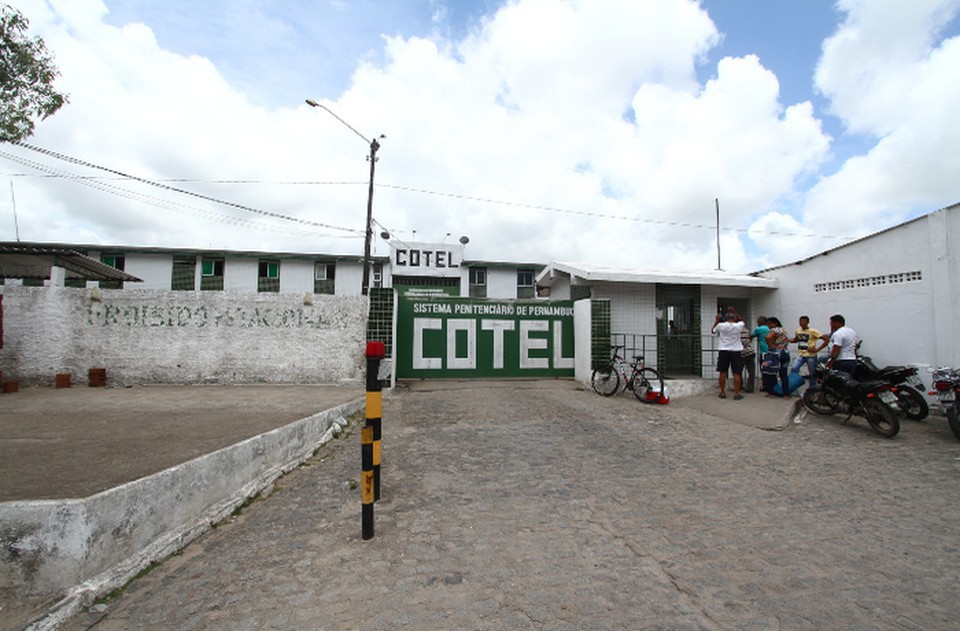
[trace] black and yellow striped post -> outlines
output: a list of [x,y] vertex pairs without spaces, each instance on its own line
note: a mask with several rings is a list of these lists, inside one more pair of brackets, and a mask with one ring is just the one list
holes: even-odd
[[362,512],[362,540],[368,540],[374,537],[374,502],[380,498],[380,480],[382,416],[382,388],[379,376],[380,364],[385,355],[385,346],[383,342],[373,341],[367,343],[366,354],[367,365],[366,380],[366,422],[361,432],[362,477],[361,486]]
[[374,538],[374,487],[373,464],[373,431],[371,427],[363,427],[361,431],[361,448],[362,464],[361,487],[362,509],[362,540],[368,540]]
[[383,342],[377,341],[367,342],[366,356],[367,362],[366,387],[366,426],[372,428],[373,439],[373,465],[374,497],[375,501],[380,499],[380,479],[382,428],[382,386],[379,377],[379,372],[381,361],[385,356],[385,346]]

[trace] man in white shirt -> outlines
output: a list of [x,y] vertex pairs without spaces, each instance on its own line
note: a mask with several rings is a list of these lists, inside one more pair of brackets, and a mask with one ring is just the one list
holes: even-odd
[[856,357],[857,335],[853,329],[845,325],[845,318],[838,313],[830,317],[831,334],[829,343],[830,347],[830,358],[827,364],[830,368],[847,372],[853,375],[856,365]]
[[719,375],[720,398],[726,398],[726,386],[728,374],[728,370],[732,369],[734,382],[734,400],[741,400],[743,360],[742,353],[741,332],[746,330],[746,326],[742,319],[733,307],[729,307],[725,314],[718,311],[712,331],[719,336],[717,368]]

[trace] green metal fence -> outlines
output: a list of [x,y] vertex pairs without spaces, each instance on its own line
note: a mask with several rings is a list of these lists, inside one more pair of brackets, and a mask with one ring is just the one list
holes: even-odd
[[[610,344],[624,347],[621,354],[628,359],[638,356],[643,356],[646,365],[654,367],[666,377],[676,378],[692,376],[698,377],[712,373],[716,365],[717,353],[717,337],[713,335],[668,335],[611,333]],[[607,348],[607,358],[611,351]]]

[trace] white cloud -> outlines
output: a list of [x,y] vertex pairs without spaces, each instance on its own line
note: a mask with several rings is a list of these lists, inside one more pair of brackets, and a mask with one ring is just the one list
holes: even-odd
[[[809,195],[801,221],[779,208],[805,198],[797,183],[819,171],[831,146],[810,103],[781,104],[778,79],[753,56],[722,59],[711,81],[699,86],[693,70],[719,38],[716,28],[697,3],[681,0],[648,2],[515,0],[485,18],[464,40],[398,35],[383,37],[383,55],[359,61],[347,90],[322,102],[368,138],[384,133],[376,175],[374,217],[402,239],[435,240],[469,234],[468,257],[524,261],[593,260],[638,266],[716,268],[713,198],[720,198],[724,269],[743,272],[825,246],[822,240],[801,236],[830,218],[832,229],[855,233],[873,227],[868,210],[899,209],[956,194],[954,136],[944,125],[957,100],[956,85],[944,86],[946,74],[957,66],[955,43],[929,48],[947,5],[926,7],[940,20],[921,20],[894,57],[877,65],[847,40],[880,39],[888,22],[858,5],[844,5],[851,17],[826,46],[818,77],[820,88],[849,126],[883,136],[876,148],[820,182]],[[71,104],[38,127],[35,144],[145,178],[201,180],[169,184],[304,221],[362,230],[366,204],[367,144],[326,112],[301,104],[272,109],[231,81],[209,58],[166,51],[148,25],[109,26],[100,0],[53,0],[23,8],[56,56]],[[24,240],[89,241],[139,245],[360,252],[359,238],[331,238],[329,229],[276,220],[130,182],[97,179],[98,186],[117,186],[152,199],[150,205],[62,179],[15,177]],[[96,173],[18,148],[0,150],[81,176]],[[850,205],[855,197],[864,206],[848,223],[833,216],[837,204]],[[859,104],[857,94],[886,103],[883,113]],[[852,86],[847,74],[859,62],[868,76]],[[31,172],[25,165],[0,159],[2,172]],[[889,99],[887,85],[907,90],[907,98]]]
[[955,80],[960,62],[960,37],[938,41],[940,30],[960,12],[958,0],[930,0],[909,3],[845,0],[840,7],[849,13],[846,21],[826,43],[816,77],[818,88],[831,99],[832,109],[850,130],[878,139],[871,151],[847,160],[836,174],[823,178],[808,194],[803,215],[806,226],[856,237],[886,227],[921,211],[928,211],[957,202],[960,195],[956,174],[960,171],[960,157],[955,149],[960,143],[960,130],[954,122],[960,101],[960,84]]

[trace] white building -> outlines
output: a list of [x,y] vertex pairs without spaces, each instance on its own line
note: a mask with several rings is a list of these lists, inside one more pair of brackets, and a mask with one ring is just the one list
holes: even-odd
[[715,338],[711,333],[715,315],[721,307],[733,306],[748,320],[752,320],[756,303],[774,293],[778,285],[777,279],[727,273],[721,271],[695,272],[621,269],[585,263],[555,263],[547,266],[536,279],[540,293],[556,300],[590,298],[594,305],[592,315],[593,361],[609,356],[608,340],[625,347],[626,356],[642,355],[648,365],[653,365],[669,376],[712,376],[716,358]]
[[877,365],[906,364],[922,366],[960,366],[960,204],[956,204],[796,262],[756,272],[757,277],[776,280],[778,291],[758,296],[757,309],[764,314],[776,314],[787,327],[795,327],[799,315],[809,315],[813,327],[829,333],[829,316],[839,312],[863,341],[862,353],[872,357]]
[[[391,255],[373,258],[370,287],[478,298],[509,299],[591,300],[591,361],[608,356],[610,342],[624,345],[627,354],[641,354],[669,376],[712,376],[715,357],[714,337],[709,333],[718,309],[733,305],[751,325],[758,315],[775,315],[792,331],[800,315],[808,315],[814,327],[829,333],[829,315],[842,313],[864,341],[863,351],[879,365],[896,364],[960,366],[960,263],[955,245],[960,234],[960,203],[797,262],[743,275],[715,271],[693,272],[618,269],[587,263],[524,263],[463,260],[463,245],[391,242]],[[66,246],[143,280],[138,283],[126,282],[128,288],[174,291],[294,294],[307,298],[309,294],[361,295],[362,257],[323,254],[72,245]],[[374,339],[393,340],[394,292],[372,292],[368,333]],[[28,278],[5,283],[44,284],[44,278]],[[118,281],[99,281],[102,288],[123,287]]]
[[[70,244],[36,244],[23,242],[9,245],[18,247],[57,248],[76,251],[140,279],[138,283],[107,281],[98,281],[101,287],[152,290],[243,292],[294,294],[331,294],[343,296],[360,296],[362,287],[363,257],[358,255],[196,249]],[[455,245],[405,243],[399,251],[405,252],[412,246],[430,247],[430,254],[439,251],[449,254],[452,260],[440,273],[434,265],[418,265],[419,270],[412,270],[408,264],[398,266],[395,246],[389,256],[371,257],[370,288],[390,288],[395,286],[446,287],[454,295],[503,299],[535,297],[534,278],[544,264],[463,260],[463,246]],[[42,276],[8,278],[7,283],[41,286],[50,279],[48,268]],[[68,281],[67,286],[98,285],[97,281]],[[0,266],[0,280],[4,272]]]

